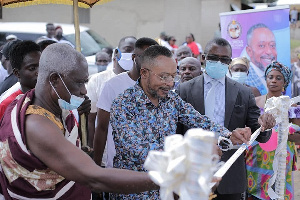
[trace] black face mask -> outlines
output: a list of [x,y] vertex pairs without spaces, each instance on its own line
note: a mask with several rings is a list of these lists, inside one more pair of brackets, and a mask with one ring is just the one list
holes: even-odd
[[56,35],[56,38],[60,40],[61,38],[62,40],[63,35],[62,37],[62,33],[61,35],[60,33]]

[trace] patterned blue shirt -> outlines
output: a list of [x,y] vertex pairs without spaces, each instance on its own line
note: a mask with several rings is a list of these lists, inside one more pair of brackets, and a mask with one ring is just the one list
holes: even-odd
[[253,67],[257,67],[251,63],[249,70],[249,73],[247,79],[245,83],[246,84],[250,86],[255,87],[258,89],[261,94],[262,95],[263,95],[267,94],[267,89],[262,81],[266,81],[263,78],[259,77],[253,68]]
[[[113,129],[113,133],[116,151],[116,155],[114,159],[114,168],[127,169],[137,171],[146,171],[143,167],[144,162],[150,150],[162,150],[163,148],[165,136],[176,134],[177,122],[180,122],[191,128],[201,128],[215,132],[217,132],[224,136],[228,136],[230,133],[227,129],[210,121],[210,119],[196,111],[190,104],[183,101],[175,92],[171,91],[165,99],[160,99],[158,106],[154,106],[138,83],[135,86],[126,90],[117,98],[113,102],[110,114],[110,121]],[[124,195],[122,194],[113,194],[110,196],[114,199],[159,199],[159,191],[150,191],[137,194]]]

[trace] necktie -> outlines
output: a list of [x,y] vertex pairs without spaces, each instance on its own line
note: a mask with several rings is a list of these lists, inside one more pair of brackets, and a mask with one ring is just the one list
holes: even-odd
[[212,121],[215,121],[214,118],[215,99],[215,89],[218,82],[216,81],[211,81],[212,86],[211,87],[207,94],[206,98],[205,99],[205,115],[209,117]]

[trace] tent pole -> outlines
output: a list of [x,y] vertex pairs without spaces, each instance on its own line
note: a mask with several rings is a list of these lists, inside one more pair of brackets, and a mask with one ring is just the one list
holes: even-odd
[[73,9],[74,23],[75,33],[76,49],[77,51],[81,52],[80,37],[79,23],[78,8],[78,0],[73,0]]
[[[73,6],[74,20],[75,36],[76,46],[76,50],[79,52],[81,52],[80,37],[79,23],[78,8],[78,0],[73,0]],[[80,126],[82,137],[81,136],[82,143],[82,147],[86,147],[85,148],[88,146],[87,143],[87,134],[88,136],[87,129],[87,119],[84,113],[80,117]],[[89,149],[89,148],[87,148],[86,150],[88,153]]]

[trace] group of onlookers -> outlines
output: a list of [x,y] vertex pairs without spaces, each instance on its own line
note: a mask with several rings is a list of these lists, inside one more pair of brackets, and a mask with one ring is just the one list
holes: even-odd
[[[117,47],[113,49],[105,48],[96,54],[95,61],[98,73],[89,76],[87,62],[82,54],[75,51],[72,46],[63,42],[62,29],[51,24],[47,24],[47,35],[36,43],[32,41],[22,41],[15,39],[6,43],[1,49],[1,62],[8,75],[0,85],[0,115],[2,119],[0,124],[1,164],[0,181],[4,198],[36,198],[89,199],[92,189],[94,199],[159,199],[158,187],[148,178],[143,165],[150,150],[162,150],[166,136],[174,134],[184,134],[188,128],[200,128],[212,131],[218,136],[229,138],[234,145],[240,145],[249,141],[251,134],[260,127],[262,128],[260,135],[247,151],[239,157],[222,179],[215,191],[216,199],[240,200],[245,192],[253,199],[268,199],[267,184],[272,170],[277,130],[274,117],[263,110],[266,100],[272,97],[278,97],[285,91],[292,78],[291,69],[276,61],[277,54],[274,42],[274,34],[263,24],[256,25],[248,31],[249,36],[246,49],[249,59],[245,57],[232,58],[232,48],[227,40],[217,37],[209,41],[203,49],[195,40],[193,34],[187,34],[186,43],[177,48],[175,36],[166,37],[163,32],[157,40],[145,37],[137,39],[131,35],[121,38]],[[294,125],[288,140],[287,176],[286,199],[293,199],[292,174],[295,164],[295,142],[300,143],[297,126],[299,122],[297,114],[298,108],[295,104],[289,117]],[[83,134],[80,128],[82,121],[78,119],[82,114],[88,117],[88,146],[93,148],[92,160],[84,153],[78,149],[82,144]],[[257,49],[257,34],[266,34],[268,50]],[[230,149],[222,153],[221,160],[226,162],[237,149]],[[101,193],[110,192],[110,196]],[[263,76],[265,82],[260,82]]]

